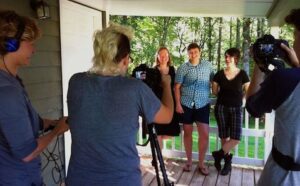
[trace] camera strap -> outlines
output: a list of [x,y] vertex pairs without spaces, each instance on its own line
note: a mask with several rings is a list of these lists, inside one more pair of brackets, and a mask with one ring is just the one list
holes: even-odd
[[[142,138],[145,139],[146,139],[146,134],[147,136],[148,132],[147,124],[144,118],[142,118]],[[140,146],[144,146],[143,147],[148,145],[149,141],[150,143],[150,138],[148,138],[145,142],[141,144],[137,142],[136,145]]]
[[274,160],[279,166],[287,171],[300,171],[300,164],[296,163],[292,157],[282,154],[274,145],[274,137],[273,139],[272,152],[272,156]]

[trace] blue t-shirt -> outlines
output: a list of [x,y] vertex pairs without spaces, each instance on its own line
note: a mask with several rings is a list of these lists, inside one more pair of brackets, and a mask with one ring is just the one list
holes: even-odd
[[211,82],[214,75],[213,69],[211,63],[207,61],[202,60],[198,65],[194,66],[189,62],[187,62],[181,65],[178,69],[176,73],[175,80],[176,83],[181,84],[181,104],[187,107],[192,108],[193,108],[194,105],[196,109],[203,107],[209,103],[210,101],[209,97],[210,93],[210,82]]
[[161,103],[148,86],[141,81],[136,79],[118,76],[99,76],[87,73],[79,73],[72,76],[69,83],[68,98],[69,122],[72,141],[71,155],[67,178],[67,184],[72,186],[87,185],[120,185],[141,186],[141,181],[140,162],[136,146],[136,137],[139,126],[139,115],[143,116],[147,123],[152,123],[155,115],[161,106]]
[[40,166],[41,162],[39,157],[27,163],[23,162],[22,159],[32,153],[37,146],[36,138],[38,138],[38,132],[40,128],[38,115],[29,101],[27,94],[16,78],[1,70],[0,71],[0,185],[19,186],[36,184],[34,185],[41,185],[42,183]]

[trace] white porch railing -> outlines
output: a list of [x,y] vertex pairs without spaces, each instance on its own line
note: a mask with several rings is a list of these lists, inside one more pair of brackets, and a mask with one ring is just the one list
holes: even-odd
[[[233,154],[234,154],[233,163],[238,164],[248,165],[255,166],[264,166],[271,149],[272,143],[273,130],[274,122],[274,113],[269,114],[265,114],[264,118],[251,118],[245,109],[244,119],[244,123],[242,131],[242,138],[240,144],[234,149]],[[175,158],[186,158],[185,154],[183,142],[183,131],[181,125],[181,133],[179,137],[172,138],[167,140],[164,140],[162,153],[164,157]],[[209,144],[208,149],[206,153],[206,160],[213,160],[211,152],[215,150],[220,149],[221,144],[218,135],[218,131],[215,121],[213,124],[211,121],[210,125]],[[138,147],[139,152],[143,154],[147,154],[151,155],[150,144],[146,147]],[[197,129],[194,124],[194,133],[193,135],[195,139],[193,143],[193,147],[197,147],[197,142],[198,138]],[[198,159],[198,148],[193,148],[193,159],[196,160]],[[140,127],[139,137],[138,142],[142,144],[142,131]],[[210,117],[214,117],[212,112]]]

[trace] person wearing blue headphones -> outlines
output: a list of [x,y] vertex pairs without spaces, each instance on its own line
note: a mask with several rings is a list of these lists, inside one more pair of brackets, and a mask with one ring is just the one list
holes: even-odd
[[[0,11],[0,186],[17,186],[30,185],[39,186],[43,185],[41,173],[41,160],[39,155],[48,145],[52,139],[68,130],[68,126],[65,121],[66,117],[59,120],[42,119],[35,110],[30,102],[21,80],[17,74],[19,68],[25,66],[29,65],[32,56],[35,50],[34,44],[40,35],[40,31],[35,22],[31,18],[20,16],[13,11]],[[50,128],[54,129],[42,136],[39,136],[39,131],[45,130]]]

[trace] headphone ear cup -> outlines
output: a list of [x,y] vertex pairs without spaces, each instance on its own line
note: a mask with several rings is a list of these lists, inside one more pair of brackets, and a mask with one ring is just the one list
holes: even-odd
[[19,46],[19,41],[17,39],[13,38],[8,38],[10,39],[7,39],[5,43],[5,47],[7,52],[14,52],[18,50]]

